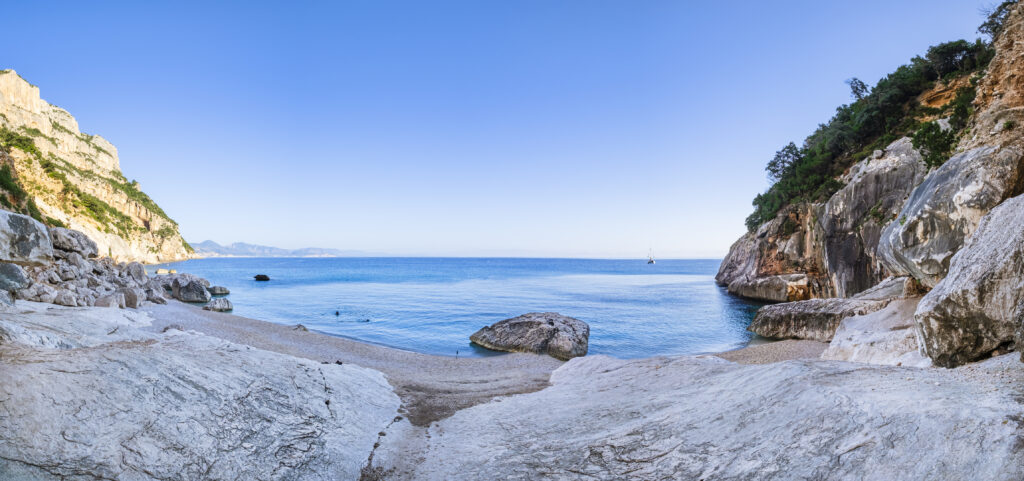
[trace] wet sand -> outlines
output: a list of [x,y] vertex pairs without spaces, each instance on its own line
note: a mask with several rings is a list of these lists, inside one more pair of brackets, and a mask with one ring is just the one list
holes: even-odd
[[[549,386],[550,373],[564,363],[548,356],[520,353],[489,357],[461,358],[423,354],[366,343],[289,326],[222,313],[205,311],[198,307],[172,300],[166,305],[150,305],[143,308],[154,320],[150,329],[158,332],[170,327],[195,331],[232,342],[326,363],[351,363],[383,372],[402,400],[404,413],[413,425],[424,426],[447,417],[459,410],[488,401],[497,396],[534,392]],[[744,364],[760,364],[787,360],[819,357],[828,344],[812,341],[781,341],[755,345],[715,355],[731,361]]]

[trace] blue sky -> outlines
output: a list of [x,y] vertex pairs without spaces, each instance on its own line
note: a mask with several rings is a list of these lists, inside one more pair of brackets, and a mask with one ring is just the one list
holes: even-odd
[[41,89],[43,98],[72,112],[84,131],[102,135],[119,147],[122,169],[177,220],[187,240],[242,241],[286,247],[321,246],[403,255],[641,257],[651,248],[658,257],[718,257],[742,232],[752,196],[768,187],[762,167],[784,143],[801,140],[850,98],[844,80],[855,75],[871,84],[930,45],[959,38],[975,38],[985,1],[962,0],[721,2],[540,0],[536,1],[330,2],[173,2],[18,2],[5,6],[5,36],[0,68],[13,68]]

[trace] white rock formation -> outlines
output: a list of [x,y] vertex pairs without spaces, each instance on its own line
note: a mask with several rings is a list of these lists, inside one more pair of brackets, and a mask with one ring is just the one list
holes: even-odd
[[920,353],[916,334],[914,313],[920,298],[894,300],[881,310],[858,316],[848,317],[842,320],[828,347],[821,357],[826,360],[836,360],[877,364],[922,367],[931,366],[931,360]]
[[300,480],[357,479],[382,429],[394,419],[400,402],[380,372],[349,365],[321,364],[171,329],[162,334],[148,334],[137,329],[148,321],[143,313],[113,309],[65,308],[19,301],[17,310],[6,310],[0,318],[0,479],[22,480],[149,479],[290,479]]
[[972,371],[902,368],[820,361],[792,361],[762,365],[739,365],[715,358],[656,358],[628,361],[599,356],[572,359],[552,375],[552,386],[539,392],[503,398],[464,410],[431,426],[421,439],[409,435],[410,425],[395,427],[395,434],[383,437],[384,446],[375,453],[375,465],[383,472],[393,469],[391,479],[543,479],[828,480],[1024,479],[1024,406],[1019,399],[1024,367],[1009,355],[987,361]]

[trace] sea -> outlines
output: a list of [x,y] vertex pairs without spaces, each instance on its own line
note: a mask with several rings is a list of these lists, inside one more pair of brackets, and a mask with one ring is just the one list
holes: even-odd
[[[556,312],[586,321],[590,325],[589,353],[625,358],[717,352],[744,347],[754,335],[746,330],[760,304],[729,295],[713,281],[720,259],[661,260],[649,265],[645,259],[612,260],[592,259],[347,257],[343,258],[208,258],[151,266],[151,272],[162,267],[195,274],[228,288],[236,315],[288,325],[302,324],[311,330],[410,351],[447,356],[484,356],[500,354],[472,344],[468,336],[483,326],[529,312]],[[271,281],[254,281],[255,274],[269,275]]]

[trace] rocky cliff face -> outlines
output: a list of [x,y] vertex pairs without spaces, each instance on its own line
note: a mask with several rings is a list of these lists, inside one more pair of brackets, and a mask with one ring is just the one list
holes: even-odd
[[926,168],[908,138],[901,138],[857,164],[841,179],[846,185],[823,204],[796,204],[784,210],[774,219],[761,226],[756,233],[748,233],[735,243],[723,262],[716,279],[719,284],[727,286],[730,292],[746,297],[779,302],[821,297],[850,297],[874,285],[892,274],[875,253],[885,225],[892,222],[907,196],[924,178]]
[[0,126],[5,132],[5,148],[9,153],[7,161],[12,167],[17,181],[38,208],[42,218],[52,225],[62,224],[85,233],[97,243],[100,253],[121,261],[164,262],[190,258],[192,250],[179,234],[177,224],[132,181],[128,181],[121,172],[116,148],[102,137],[82,133],[72,114],[41,99],[38,88],[28,83],[12,70],[2,70],[0,74]]
[[[996,54],[980,77],[939,85],[919,98],[923,106],[936,107],[969,82],[977,85],[973,111],[955,148],[942,165],[929,169],[908,138],[901,139],[857,164],[839,179],[845,186],[824,203],[791,206],[734,244],[715,279],[735,294],[775,301],[800,301],[785,293],[784,280],[806,277],[809,297],[850,298],[845,301],[808,302],[763,308],[753,329],[771,337],[831,339],[839,328],[846,343],[856,334],[866,340],[874,335],[863,327],[876,317],[890,324],[913,325],[914,341],[904,334],[893,341],[904,348],[913,343],[938,366],[952,367],[1010,349],[1024,340],[1024,304],[1019,293],[1024,272],[1020,244],[1024,181],[1024,49],[1024,5],[1017,4],[1006,20],[1002,31],[993,42]],[[896,315],[866,317],[869,313],[848,309],[862,292],[890,276],[905,277],[925,294],[922,299],[902,300]],[[852,353],[860,348],[847,346],[832,351]],[[916,310],[912,320],[901,316],[913,306]]]

